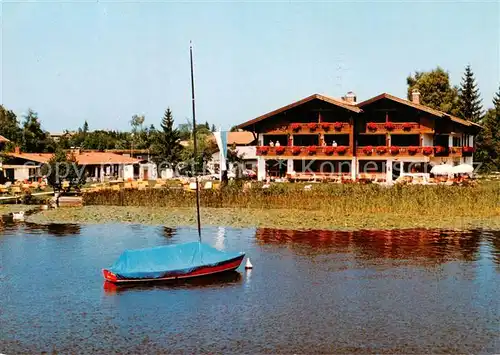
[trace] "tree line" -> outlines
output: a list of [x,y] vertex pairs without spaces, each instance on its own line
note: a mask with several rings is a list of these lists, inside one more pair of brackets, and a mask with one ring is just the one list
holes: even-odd
[[[49,132],[43,130],[37,113],[30,109],[22,118],[20,123],[14,112],[0,105],[0,135],[10,140],[3,149],[10,152],[19,146],[23,152],[32,153],[56,153],[73,148],[79,148],[85,150],[110,150],[114,149],[129,150],[148,150],[158,164],[162,162],[168,162],[174,165],[181,161],[188,162],[194,161],[194,151],[192,141],[192,124],[186,123],[175,127],[172,111],[167,107],[158,129],[152,124],[146,127],[144,115],[134,115],[130,121],[131,131],[99,130],[90,131],[88,122],[84,122],[82,126],[75,132],[64,131],[57,141],[52,138]],[[196,131],[200,160],[206,162],[217,149],[216,144],[208,138],[215,130],[215,126],[206,122],[197,126]],[[181,146],[181,141],[185,141],[187,143]]]
[[[68,149],[74,147],[96,150],[117,149],[148,149],[158,162],[168,162],[175,164],[180,161],[191,162],[197,161],[201,163],[206,162],[217,149],[215,143],[207,138],[216,129],[207,122],[196,127],[200,153],[198,157],[194,158],[192,139],[192,127],[190,123],[181,124],[174,128],[173,111],[166,109],[158,130],[153,124],[146,126],[144,115],[134,115],[130,122],[131,130],[126,132],[118,131],[98,130],[90,131],[87,121],[76,132],[64,134],[57,142],[52,139],[49,133],[43,130],[37,113],[30,109],[23,117],[21,123],[13,112],[0,105],[0,134],[12,142],[3,149],[12,149],[17,145],[25,152],[54,152],[58,149]],[[494,107],[484,111],[479,89],[470,64],[466,68],[459,86],[451,84],[448,72],[439,67],[429,71],[417,72],[407,77],[408,95],[410,101],[413,88],[421,92],[421,104],[482,125],[483,129],[476,138],[476,161],[483,163],[483,170],[500,170],[500,88],[492,99]],[[186,145],[181,145],[180,141],[187,141]]]

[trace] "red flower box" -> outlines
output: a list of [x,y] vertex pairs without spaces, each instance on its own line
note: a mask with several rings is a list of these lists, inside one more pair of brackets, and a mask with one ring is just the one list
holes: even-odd
[[326,155],[333,155],[333,154],[335,151],[335,147],[327,146],[328,147],[324,147],[323,150]]
[[392,155],[396,155],[399,154],[400,150],[399,147],[393,146],[394,147],[390,147],[390,152]]
[[343,146],[339,146],[335,148],[337,149],[336,150],[339,155],[343,155],[347,152],[348,148],[349,147]]
[[301,148],[299,147],[293,147],[292,150],[292,154],[295,155],[299,155],[301,152]]
[[408,123],[403,123],[402,127],[404,131],[411,131],[413,127],[412,124]]
[[324,131],[329,131],[331,127],[331,124],[329,123],[324,122],[320,124],[322,125],[321,126]]
[[377,153],[380,154],[385,154],[387,151],[387,147],[385,146],[380,146],[376,148]]
[[390,122],[386,122],[384,125],[384,128],[388,131],[392,131],[396,128],[395,127],[394,123]]
[[284,154],[285,152],[285,147],[283,146],[279,146],[275,148],[277,154],[280,155]]
[[442,146],[436,146],[434,147],[435,153],[436,154],[441,154],[445,152],[446,150],[446,148]]
[[373,122],[371,122],[367,124],[367,129],[370,131],[376,131],[377,129],[377,124]]
[[335,122],[334,125],[335,130],[340,131],[342,129],[343,125],[343,123],[341,122]]
[[307,146],[307,151],[309,155],[314,155],[317,151],[317,147],[315,146],[309,146],[308,148]]
[[311,131],[315,131],[317,129],[318,125],[317,123],[308,123],[307,126]]
[[292,131],[296,132],[300,130],[301,126],[299,123],[292,123],[290,126],[290,127],[292,130]]
[[266,155],[268,153],[269,149],[269,147],[265,146],[259,146],[261,147],[257,147],[257,153],[261,155]]
[[431,155],[433,152],[433,147],[423,147],[422,150],[423,154],[427,156]]
[[475,151],[474,147],[469,146],[466,146],[462,147],[462,150],[463,154],[468,155],[469,155],[475,152]]
[[373,152],[373,147],[371,146],[365,146],[367,147],[363,147],[363,150],[364,154],[369,155],[371,155]]
[[409,148],[408,146],[408,153],[411,155],[415,155],[419,151],[419,147],[414,146],[410,146]]

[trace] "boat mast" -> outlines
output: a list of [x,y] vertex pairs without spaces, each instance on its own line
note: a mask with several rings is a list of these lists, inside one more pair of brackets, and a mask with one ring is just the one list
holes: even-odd
[[201,233],[200,210],[199,185],[196,169],[197,161],[197,143],[196,130],[195,105],[195,95],[194,80],[193,57],[192,45],[190,41],[190,54],[191,76],[192,102],[193,136],[194,159],[193,172],[195,176],[196,192],[197,223],[199,240],[201,243]]

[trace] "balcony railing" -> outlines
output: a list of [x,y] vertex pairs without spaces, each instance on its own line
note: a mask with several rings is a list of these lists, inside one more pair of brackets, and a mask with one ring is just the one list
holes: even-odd
[[454,147],[432,146],[427,146],[423,147],[417,146],[404,147],[394,146],[365,146],[356,148],[356,155],[359,156],[432,156],[454,156],[458,157],[465,156],[471,156],[475,149],[471,147]]
[[336,147],[330,146],[280,146],[276,147],[264,146],[258,146],[257,149],[257,156],[268,156],[275,157],[284,156],[288,157],[293,156],[303,157],[307,156],[312,157],[316,156],[323,157],[331,157],[335,156],[342,157],[348,157],[352,156],[352,149],[348,146],[338,146]]
[[352,130],[352,126],[347,122],[324,122],[320,123],[314,122],[309,123],[293,123],[275,128],[266,133],[277,134],[289,133],[292,134],[308,134],[313,133],[336,134],[349,134]]
[[410,147],[388,146],[367,146],[363,147],[357,147],[356,152],[357,156],[374,156],[372,157],[380,156],[384,157],[395,156],[433,156],[435,151],[433,147],[420,147],[416,146]]
[[[475,148],[469,147],[457,147],[427,146],[423,147],[419,146],[402,147],[398,146],[365,146],[356,148],[356,156],[366,157],[417,156],[421,157],[425,156],[429,157],[438,156],[450,156],[454,157],[469,156],[473,154]],[[354,154],[349,146],[276,146],[259,146],[257,149],[257,156],[280,157],[278,156],[291,157],[295,156],[302,157],[308,156],[311,157],[350,157]]]
[[418,133],[420,129],[420,124],[412,122],[399,123],[389,122],[380,123],[372,122],[368,122],[366,125],[366,132],[369,133],[410,133],[415,132],[413,133]]

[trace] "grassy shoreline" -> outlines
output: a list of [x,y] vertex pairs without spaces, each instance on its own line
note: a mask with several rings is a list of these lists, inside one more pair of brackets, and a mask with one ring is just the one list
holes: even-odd
[[[373,214],[339,214],[324,210],[267,209],[233,208],[201,208],[202,226],[261,227],[288,229],[315,229],[338,230],[381,229],[408,229],[412,228],[443,229],[500,229],[500,212],[484,216],[470,215],[455,216],[443,214],[439,217],[430,215],[418,216],[406,213],[394,214],[381,213]],[[40,224],[59,223],[95,224],[106,223],[136,223],[154,225],[163,225],[171,227],[188,226],[196,226],[195,212],[193,208],[168,208],[105,206],[86,206],[81,208],[69,208],[44,211],[31,215],[27,218],[28,222]]]

